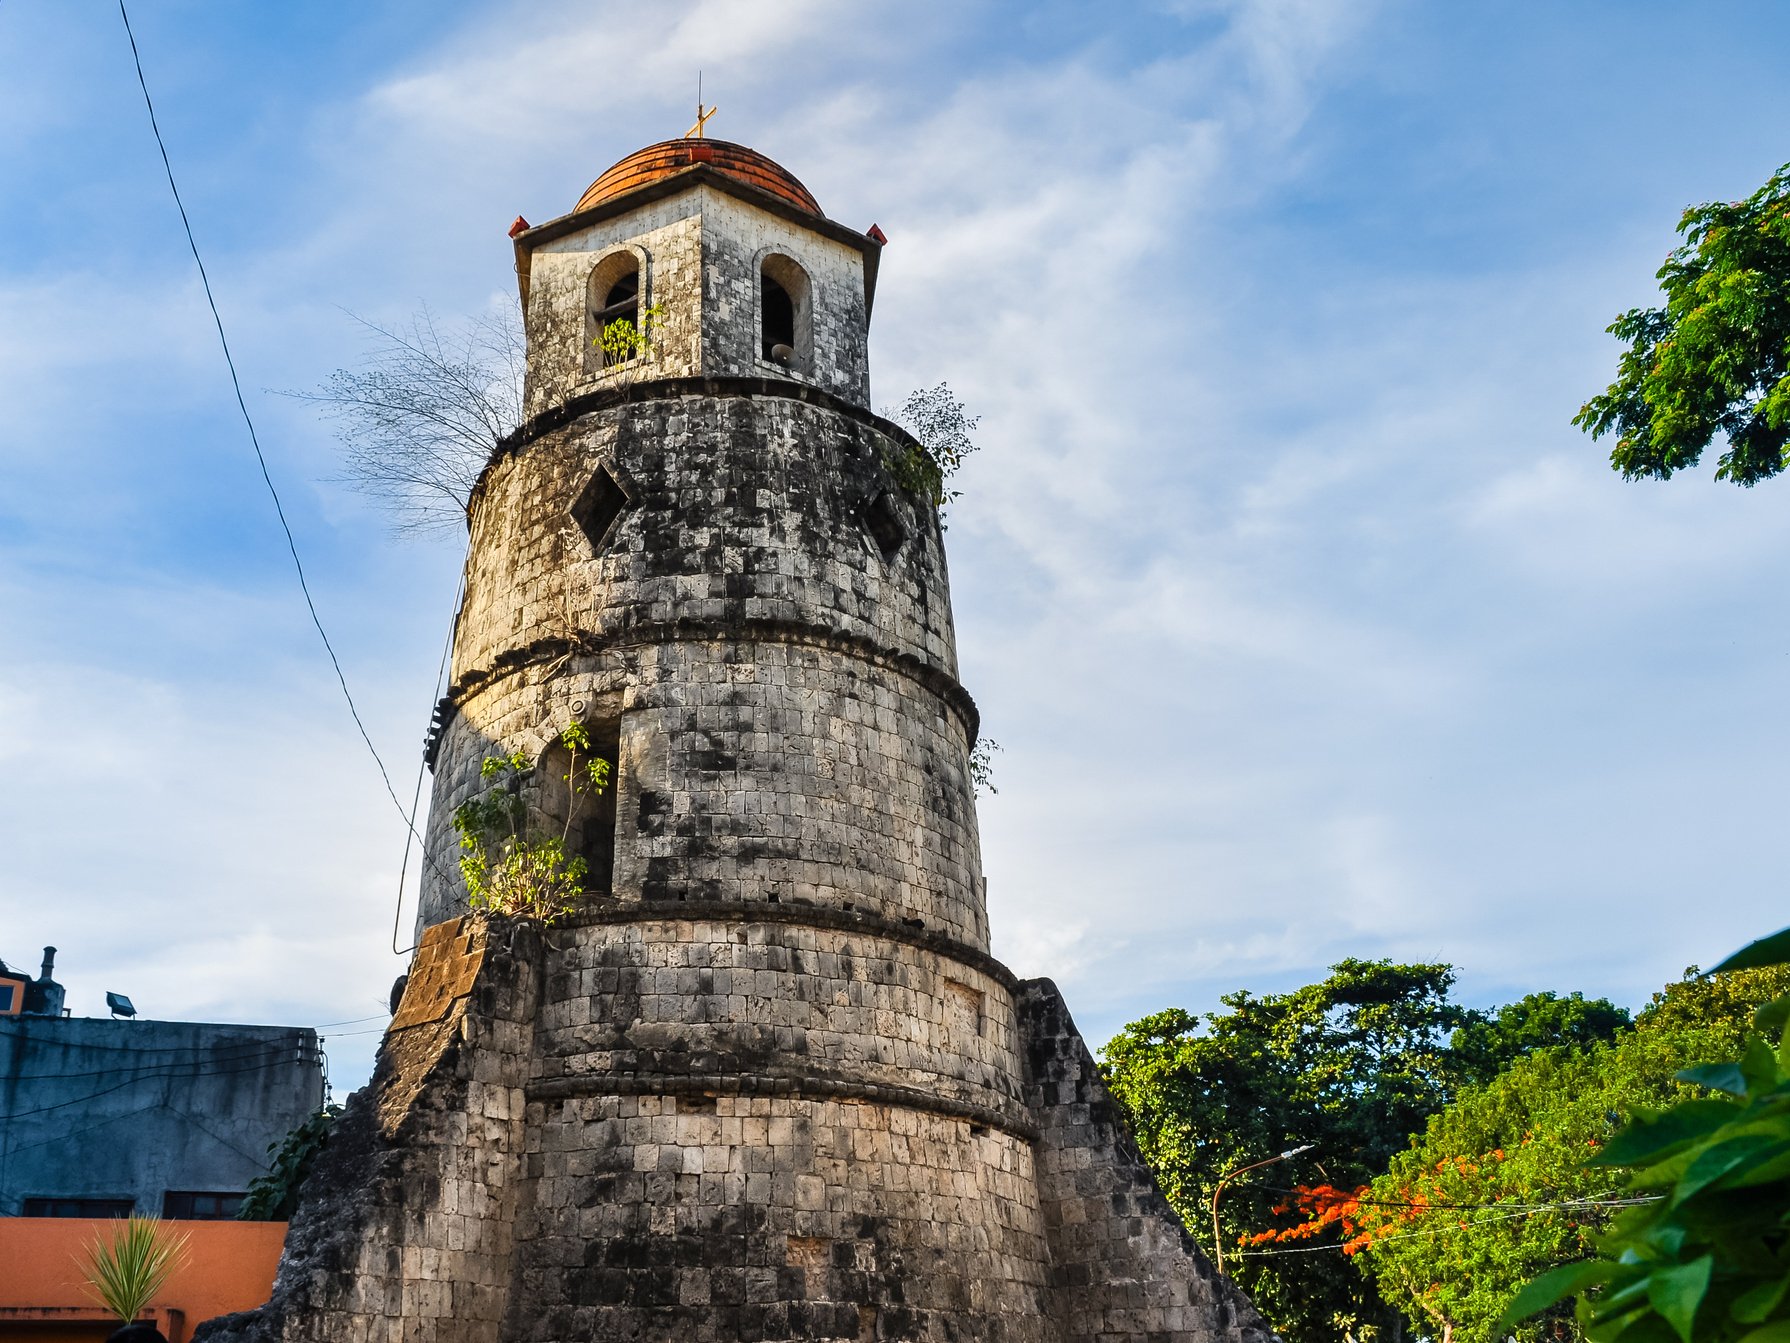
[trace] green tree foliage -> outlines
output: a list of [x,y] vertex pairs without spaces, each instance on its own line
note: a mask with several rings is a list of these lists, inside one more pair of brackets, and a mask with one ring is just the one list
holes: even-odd
[[296,1209],[300,1187],[327,1141],[341,1110],[340,1106],[328,1104],[295,1128],[281,1141],[269,1146],[269,1170],[251,1183],[237,1213],[238,1221],[288,1221]]
[[1753,1018],[1760,1033],[1749,1036],[1734,1062],[1696,1065],[1679,1073],[1677,1081],[1700,1090],[1660,1110],[1638,1109],[1631,1120],[1591,1161],[1606,1173],[1628,1172],[1624,1189],[1638,1200],[1596,1241],[1597,1257],[1553,1269],[1525,1289],[1509,1310],[1508,1322],[1526,1321],[1577,1294],[1576,1321],[1593,1343],[1780,1343],[1790,1338],[1790,995],[1782,991],[1790,985],[1790,928],[1731,957],[1718,971],[1777,967],[1764,981],[1779,992]]
[[885,458],[885,465],[900,487],[940,508],[960,496],[946,485],[976,446],[970,437],[981,417],[971,416],[943,381],[935,387],[911,391],[899,409],[885,411],[885,417],[907,429],[914,436],[914,445],[899,447]]
[[639,313],[640,320],[638,327],[633,319],[620,318],[605,324],[591,343],[602,351],[604,368],[611,368],[651,355],[653,348],[652,332],[663,318],[662,306],[654,304],[647,307]]
[[470,907],[551,924],[572,911],[577,897],[584,894],[588,861],[568,852],[567,841],[582,800],[601,794],[609,783],[611,762],[593,754],[592,738],[581,724],[572,723],[557,738],[569,753],[566,815],[557,835],[532,825],[524,786],[535,768],[524,752],[484,759],[480,776],[491,785],[484,793],[461,804],[452,818],[462,851],[460,867],[467,884]]
[[1231,1256],[1248,1236],[1273,1226],[1290,1182],[1310,1180],[1314,1169],[1333,1184],[1361,1185],[1378,1173],[1449,1095],[1454,1070],[1447,1041],[1470,1017],[1449,998],[1454,974],[1447,965],[1346,960],[1320,983],[1280,995],[1231,994],[1222,999],[1227,1011],[1203,1016],[1172,1009],[1126,1026],[1103,1050],[1104,1072],[1165,1192],[1196,1237],[1209,1238],[1209,1204],[1214,1186],[1225,1174],[1306,1142],[1315,1150],[1227,1186],[1219,1208],[1228,1266],[1285,1338],[1301,1343],[1332,1343],[1346,1332],[1359,1339],[1396,1325],[1397,1315],[1341,1254]]
[[1665,298],[1664,307],[1626,311],[1607,330],[1630,345],[1620,359],[1617,381],[1581,409],[1573,422],[1597,437],[1614,432],[1611,465],[1627,478],[1668,477],[1696,464],[1717,434],[1726,441],[1715,475],[1748,487],[1785,469],[1790,438],[1790,165],[1744,201],[1708,203],[1686,210],[1677,229],[1686,238],[1657,273]]
[[[1492,1343],[1507,1336],[1499,1319],[1522,1284],[1537,1272],[1585,1258],[1600,1227],[1631,1201],[1617,1172],[1595,1162],[1623,1117],[1689,1094],[1680,1072],[1690,1063],[1737,1050],[1757,1004],[1790,987],[1790,973],[1755,970],[1704,978],[1694,971],[1653,998],[1633,1028],[1600,1039],[1616,1009],[1540,994],[1479,1022],[1504,1025],[1509,1048],[1530,1047],[1488,1082],[1468,1088],[1429,1121],[1425,1131],[1365,1188],[1307,1187],[1278,1209],[1305,1219],[1256,1239],[1304,1251],[1341,1250],[1377,1284],[1380,1295],[1416,1325],[1454,1343]],[[1524,1339],[1579,1337],[1563,1308],[1518,1330]],[[1484,1043],[1469,1025],[1454,1037],[1469,1044],[1463,1070],[1483,1064]]]
[[[1498,1322],[1521,1285],[1538,1272],[1585,1257],[1596,1233],[1628,1198],[1619,1174],[1588,1161],[1609,1142],[1620,1117],[1669,1102],[1687,1089],[1674,1078],[1686,1066],[1736,1047],[1756,1002],[1773,988],[1755,975],[1712,991],[1696,977],[1664,990],[1634,1026],[1611,1039],[1568,1040],[1548,1046],[1545,1039],[1484,1085],[1470,1088],[1430,1121],[1425,1132],[1371,1184],[1341,1230],[1383,1296],[1417,1324],[1436,1326],[1458,1343],[1495,1343],[1508,1334]],[[1565,1312],[1526,1324],[1520,1338],[1560,1338]]]
[[1564,997],[1553,992],[1538,992],[1488,1014],[1477,1013],[1453,1035],[1450,1049],[1465,1080],[1489,1081],[1515,1061],[1540,1049],[1561,1046],[1587,1046],[1612,1039],[1631,1022],[1628,1012],[1605,999],[1588,1000],[1579,992]]

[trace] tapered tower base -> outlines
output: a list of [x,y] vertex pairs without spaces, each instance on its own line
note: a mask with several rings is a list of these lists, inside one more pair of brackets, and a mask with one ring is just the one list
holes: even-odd
[[[355,1094],[306,1187],[269,1305],[202,1326],[195,1343],[570,1343],[574,1340],[728,1343],[744,1340],[989,1340],[993,1343],[1092,1343],[1093,1339],[1265,1343],[1273,1336],[1244,1297],[1196,1250],[1131,1145],[1055,987],[1044,979],[1015,984],[1015,1038],[1024,1059],[1024,1096],[999,1107],[788,1067],[788,1060],[700,1057],[604,1071],[568,1070],[539,1022],[539,991],[558,974],[584,974],[642,936],[637,924],[593,923],[541,933],[500,921],[465,918],[429,930],[370,1086]],[[790,953],[809,930],[708,912],[680,931],[725,933],[746,962]],[[889,967],[857,959],[841,983],[888,986]],[[927,949],[913,946],[905,974],[923,974]],[[624,994],[610,994],[598,1006],[632,1009]]]

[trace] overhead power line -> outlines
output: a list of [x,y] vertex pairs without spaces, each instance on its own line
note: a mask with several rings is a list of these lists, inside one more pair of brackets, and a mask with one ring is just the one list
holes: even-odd
[[[26,1041],[25,1048],[36,1050],[55,1048],[75,1052],[101,1052],[137,1055],[179,1053],[207,1054],[251,1051],[285,1044],[270,1037],[223,1036],[213,1042],[161,1046],[132,1043],[112,1045],[74,1039],[59,1038],[52,1034],[0,1024],[0,1038],[11,1038]],[[271,1028],[296,1033],[320,1028],[301,1026]],[[9,1019],[14,1023],[26,1023],[39,1018],[16,1017]],[[136,1023],[134,1029],[141,1030],[146,1023]],[[270,1028],[253,1026],[247,1029],[262,1030]],[[160,1023],[170,1025],[183,1025],[187,1023]]]
[[[1322,1201],[1330,1206],[1346,1204],[1375,1207],[1407,1208],[1427,1211],[1434,1210],[1456,1210],[1473,1211],[1487,1209],[1550,1209],[1582,1204],[1602,1206],[1607,1199],[1557,1200],[1538,1202],[1523,1202],[1499,1200],[1477,1203],[1452,1203],[1409,1200],[1393,1200],[1346,1196]],[[1269,1186],[1254,1187],[1297,1196],[1305,1190],[1276,1190]]]
[[400,802],[385,765],[371,739],[352,696],[341,665],[316,608],[294,538],[244,397],[226,333],[159,126],[124,0],[119,0],[120,13],[128,37],[137,76],[170,189],[174,198],[216,328],[239,410],[246,425],[263,480],[274,506],[310,617],[323,645],[359,734],[377,767],[386,790],[407,827],[414,831],[413,819]]
[[287,1056],[273,1059],[235,1061],[234,1066],[185,1068],[178,1065],[133,1073],[115,1084],[68,1100],[30,1109],[10,1112],[6,1117],[9,1122],[83,1105],[99,1098],[144,1082],[167,1081],[191,1078],[228,1076],[290,1066],[311,1060]]

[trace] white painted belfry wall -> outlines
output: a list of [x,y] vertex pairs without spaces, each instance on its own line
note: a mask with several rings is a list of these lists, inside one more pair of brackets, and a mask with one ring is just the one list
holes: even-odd
[[[642,379],[729,376],[778,377],[808,383],[859,406],[869,406],[865,265],[861,252],[712,187],[695,183],[689,190],[598,221],[539,245],[533,252],[526,321],[529,334],[527,414],[534,415],[575,396]],[[656,308],[647,365],[625,364],[593,372],[589,367],[585,313],[590,272],[618,247],[630,247],[643,257],[642,304]],[[787,257],[805,271],[811,287],[813,355],[807,370],[776,365],[763,358],[760,343],[760,266],[768,252]]]

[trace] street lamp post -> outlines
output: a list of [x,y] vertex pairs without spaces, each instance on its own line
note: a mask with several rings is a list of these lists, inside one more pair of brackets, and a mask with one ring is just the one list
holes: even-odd
[[1219,1198],[1226,1185],[1242,1174],[1312,1150],[1313,1144],[1304,1144],[1230,1172],[1223,1176],[1215,1187],[1212,1197],[1211,1207],[1216,1267],[1221,1276],[1225,1270],[1219,1219]]

